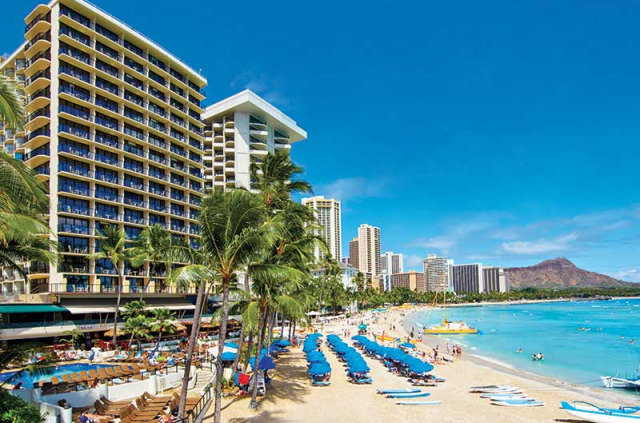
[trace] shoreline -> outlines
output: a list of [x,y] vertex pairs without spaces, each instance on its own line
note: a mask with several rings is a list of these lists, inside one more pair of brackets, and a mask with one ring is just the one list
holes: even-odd
[[[536,304],[541,303],[571,302],[605,301],[610,301],[603,298],[589,298],[571,297],[569,298],[537,299],[533,300],[521,300],[499,301],[491,301],[475,303],[453,303],[447,304],[447,307],[478,307],[487,306],[510,305]],[[640,299],[640,296],[625,296],[621,297],[611,297],[611,300],[619,300]]]
[[[473,352],[464,354],[464,359],[475,365],[510,376],[519,377],[530,381],[547,385],[551,387],[574,393],[588,396],[594,400],[612,403],[618,405],[634,405],[638,400],[638,396],[627,395],[617,391],[604,388],[593,387],[519,369],[514,365],[502,361],[494,358]],[[409,332],[408,326],[412,326],[410,321],[414,314],[424,309],[410,310],[406,315],[400,317],[398,327],[402,332],[404,337],[409,337]],[[423,336],[421,343],[432,350],[438,343],[436,338]],[[559,302],[568,300],[532,300],[523,302],[496,303],[505,305],[520,304],[527,304],[545,302]],[[624,297],[619,299],[624,299],[629,297]],[[486,302],[481,305],[487,305]]]

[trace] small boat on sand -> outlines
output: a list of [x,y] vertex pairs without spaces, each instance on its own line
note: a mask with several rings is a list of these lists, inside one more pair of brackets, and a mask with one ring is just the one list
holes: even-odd
[[480,395],[481,398],[494,399],[500,400],[513,399],[519,399],[524,398],[527,396],[524,394],[484,394]]
[[441,404],[441,401],[396,401],[396,405],[434,405]]
[[388,398],[400,399],[407,398],[413,398],[426,397],[431,395],[430,393],[426,392],[420,392],[416,393],[396,394],[389,394],[385,396]]
[[517,387],[510,386],[506,386],[488,387],[479,387],[473,388],[469,391],[472,393],[497,394],[515,394],[522,393],[521,389]]
[[421,389],[413,388],[405,388],[403,389],[378,389],[377,392],[379,394],[399,394],[416,393],[421,392]]
[[545,402],[528,399],[521,400],[523,399],[515,399],[511,400],[493,400],[491,404],[501,406],[520,407],[528,407],[543,406]]
[[596,423],[617,423],[640,422],[640,407],[621,407],[617,409],[607,408],[600,407],[590,403],[581,401],[576,401],[572,403],[562,401],[561,408],[571,415],[585,421]]

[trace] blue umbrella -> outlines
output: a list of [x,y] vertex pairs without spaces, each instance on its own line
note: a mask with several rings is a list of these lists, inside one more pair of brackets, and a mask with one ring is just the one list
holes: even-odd
[[223,352],[221,356],[221,360],[224,361],[234,361],[236,357],[236,353],[230,352]]
[[287,347],[291,345],[290,341],[283,339],[279,339],[274,342],[274,344],[280,347]]
[[408,348],[412,349],[417,348],[413,344],[406,342],[403,343],[398,346],[404,348]]
[[331,372],[331,369],[328,363],[317,363],[319,364],[315,364],[309,368],[308,373],[308,374],[313,375],[320,375],[325,374]]
[[260,360],[259,365],[259,369],[262,370],[268,370],[275,369],[275,364],[272,357],[268,356],[265,356]]

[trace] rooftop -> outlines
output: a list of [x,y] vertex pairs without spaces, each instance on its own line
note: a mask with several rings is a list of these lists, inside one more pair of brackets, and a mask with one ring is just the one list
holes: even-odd
[[307,132],[298,126],[295,121],[271,104],[250,90],[247,89],[232,96],[218,102],[206,108],[202,116],[205,120],[230,112],[244,112],[251,113],[265,120],[269,126],[287,133],[289,135],[291,143],[303,140],[307,138]]

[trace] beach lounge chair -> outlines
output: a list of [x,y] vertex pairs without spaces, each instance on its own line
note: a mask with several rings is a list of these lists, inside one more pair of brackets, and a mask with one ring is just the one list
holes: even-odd
[[162,403],[166,405],[172,398],[172,396],[155,396],[145,391],[141,397],[145,399],[147,403],[155,404],[160,403]]
[[116,401],[112,401],[106,398],[107,397],[102,397],[101,396],[100,401],[109,407],[116,407],[114,406],[126,407],[132,404],[132,401],[130,400]]
[[78,384],[79,383],[83,383],[82,379],[80,377],[77,373],[72,373],[69,375],[73,382]]
[[69,374],[62,374],[60,377],[61,381],[67,384],[73,384],[74,382],[71,378]]

